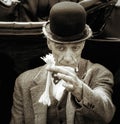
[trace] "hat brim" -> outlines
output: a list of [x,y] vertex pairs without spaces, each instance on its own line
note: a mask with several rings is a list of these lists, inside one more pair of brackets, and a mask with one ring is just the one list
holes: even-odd
[[86,23],[85,28],[82,34],[79,34],[67,37],[62,37],[55,34],[51,32],[50,27],[50,22],[49,21],[44,24],[42,29],[44,34],[46,37],[47,38],[54,42],[59,43],[76,43],[87,40],[88,39],[92,36],[92,31],[90,27],[89,27]]

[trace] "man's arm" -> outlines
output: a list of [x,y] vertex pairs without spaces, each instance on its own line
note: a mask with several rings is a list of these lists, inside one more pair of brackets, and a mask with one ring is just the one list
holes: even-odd
[[[115,110],[114,106],[112,102],[111,95],[112,93],[113,79],[112,73],[110,72],[102,66],[96,64],[96,65],[90,68],[87,72],[83,80],[79,79],[75,73],[58,66],[51,67],[47,70],[52,71],[59,73],[57,74],[58,78],[65,80],[66,84],[63,86],[70,92],[71,92],[74,97],[76,101],[80,107],[77,107],[77,111],[79,111],[84,117],[84,115],[93,120],[102,120],[107,123],[110,122],[114,114]],[[71,86],[72,85],[74,86]]]
[[114,84],[113,79],[112,73],[110,72],[102,66],[95,64],[95,66],[91,67],[87,72],[83,80],[82,91],[82,96],[80,101],[78,100],[75,101],[80,105],[79,112],[81,113],[82,111],[82,114],[87,116],[89,118],[97,120],[102,120],[107,123],[109,123],[113,117],[115,112],[115,108],[113,104],[111,96],[112,94],[112,88]]
[[84,8],[88,8],[93,6],[96,5],[97,5],[103,2],[108,2],[110,0],[83,0],[78,3],[81,4]]

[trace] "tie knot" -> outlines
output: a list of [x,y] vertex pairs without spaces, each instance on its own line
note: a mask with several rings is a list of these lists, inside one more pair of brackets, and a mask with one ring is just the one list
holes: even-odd
[[61,79],[60,80],[57,76],[57,73],[53,72],[52,75],[54,84],[58,84],[58,83]]

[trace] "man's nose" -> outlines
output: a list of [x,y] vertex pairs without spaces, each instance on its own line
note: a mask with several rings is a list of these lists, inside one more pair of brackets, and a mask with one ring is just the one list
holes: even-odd
[[71,51],[69,50],[67,50],[64,55],[64,61],[67,63],[73,63],[73,55]]

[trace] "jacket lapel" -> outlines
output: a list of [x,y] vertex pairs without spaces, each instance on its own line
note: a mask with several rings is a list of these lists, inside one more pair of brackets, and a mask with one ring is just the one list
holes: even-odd
[[45,90],[46,82],[46,76],[47,72],[44,70],[46,70],[45,68],[41,68],[39,72],[37,74],[33,80],[33,81],[36,85],[30,89],[32,102],[33,107],[35,116],[35,124],[45,124],[46,122],[47,110],[47,106],[43,105],[43,104],[38,102],[40,97],[44,91]]
[[[74,120],[75,110],[76,109],[75,106],[73,106],[71,99],[71,93],[68,93],[67,103],[66,108],[67,122],[67,124],[74,124]],[[79,68],[78,74],[77,74],[80,79],[83,79],[86,73],[87,61],[85,61],[85,60],[81,58],[79,65],[78,69]]]
[[71,93],[68,93],[67,103],[66,108],[66,112],[67,120],[67,124],[74,124],[74,120],[75,108],[72,104],[71,99]]

